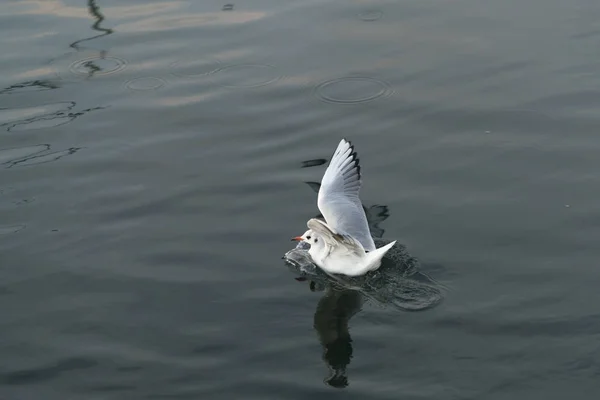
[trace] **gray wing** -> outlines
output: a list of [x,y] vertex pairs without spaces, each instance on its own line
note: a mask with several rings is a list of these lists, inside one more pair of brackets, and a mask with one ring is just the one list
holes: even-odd
[[340,234],[331,229],[326,222],[320,220],[312,217],[307,223],[307,227],[321,236],[325,243],[330,249],[330,251],[335,248],[337,252],[344,251],[344,250],[349,253],[354,253],[358,255],[364,254],[364,249],[361,243],[350,235],[344,234]]
[[350,235],[358,240],[366,251],[372,251],[376,248],[370,233],[368,223],[359,195],[361,180],[359,160],[352,144],[347,139],[342,139],[332,157],[329,165],[322,179],[318,195],[318,207],[329,226],[337,233]]

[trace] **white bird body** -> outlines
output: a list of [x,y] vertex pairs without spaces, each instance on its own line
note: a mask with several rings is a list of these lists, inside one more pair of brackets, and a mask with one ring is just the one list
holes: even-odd
[[379,268],[383,257],[387,252],[396,242],[396,240],[371,252],[366,252],[360,242],[348,235],[342,235],[334,233],[326,223],[318,219],[314,218],[308,221],[307,225],[310,229],[304,233],[301,239],[312,245],[308,251],[316,265],[328,273],[337,274],[342,274],[350,276],[358,276]]
[[326,221],[313,218],[307,222],[308,230],[301,236],[292,239],[301,240],[310,244],[309,254],[317,266],[329,273],[353,276],[361,275],[379,268],[383,257],[396,242],[392,242],[377,249],[372,238],[365,213],[359,198],[361,179],[359,161],[352,145],[346,139],[342,139],[332,157],[329,165],[323,177],[318,195],[318,207]]

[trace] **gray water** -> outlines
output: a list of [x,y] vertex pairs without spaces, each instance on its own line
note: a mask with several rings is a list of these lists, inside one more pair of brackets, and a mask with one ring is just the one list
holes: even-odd
[[[600,393],[599,235],[600,231],[600,2],[593,0],[410,0],[394,1],[340,0],[157,1],[115,0],[4,0],[0,10],[0,400],[130,399],[593,399]],[[381,238],[400,241],[419,262],[421,272],[435,280],[441,301],[413,312],[380,303],[352,289],[338,290],[326,283],[300,279],[280,257],[292,247],[290,237],[303,233],[308,219],[318,214],[315,192],[304,182],[320,182],[327,161],[342,136],[354,142],[362,163],[364,207],[378,206],[388,216],[379,225]]]

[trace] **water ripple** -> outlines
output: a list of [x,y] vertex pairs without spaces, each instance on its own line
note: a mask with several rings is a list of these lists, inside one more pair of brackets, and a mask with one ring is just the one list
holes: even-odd
[[352,104],[368,102],[384,96],[390,96],[393,92],[389,84],[381,80],[369,77],[360,77],[344,77],[330,80],[323,82],[316,86],[314,90],[317,97],[322,100],[327,102],[341,104]]
[[98,55],[75,61],[69,65],[69,69],[73,74],[87,76],[87,77],[95,75],[106,75],[118,72],[126,67],[127,63],[122,59],[116,57],[102,56]]
[[166,81],[160,78],[156,77],[139,77],[125,82],[124,86],[128,89],[134,91],[142,91],[155,90],[160,88],[166,84]]
[[227,82],[220,83],[221,86],[231,88],[251,88],[265,86],[273,83],[281,79],[281,76],[276,75],[276,69],[274,66],[266,64],[239,64],[235,65],[229,65],[222,68],[218,71],[218,76]]
[[116,56],[108,56],[105,51],[78,51],[80,52],[68,53],[51,60],[50,63],[56,75],[63,80],[78,79],[89,79],[95,77],[100,77],[117,73],[124,70],[128,65],[127,60]]

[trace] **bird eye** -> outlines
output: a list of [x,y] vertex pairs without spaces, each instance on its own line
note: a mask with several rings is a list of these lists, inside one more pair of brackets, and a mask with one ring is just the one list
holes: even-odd
[[307,236],[307,239],[310,240],[311,238],[311,236]]

